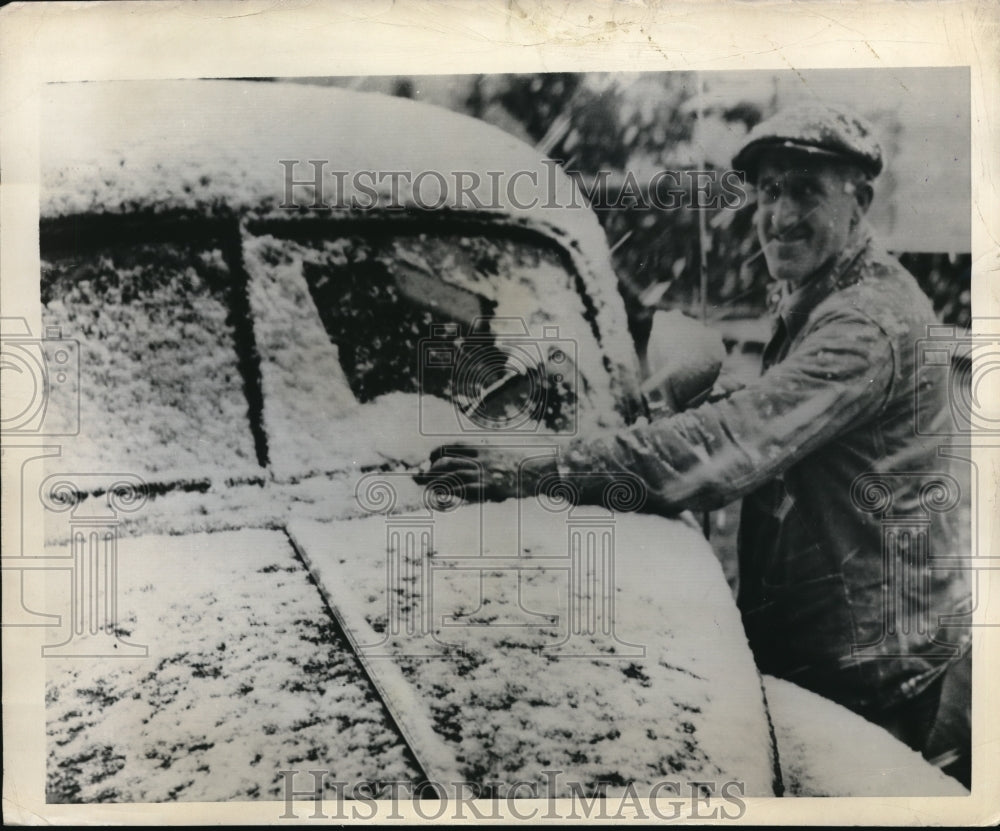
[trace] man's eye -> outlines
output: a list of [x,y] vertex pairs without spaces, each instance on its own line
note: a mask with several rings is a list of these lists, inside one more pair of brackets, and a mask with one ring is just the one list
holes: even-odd
[[780,198],[782,191],[780,186],[776,183],[762,185],[760,189],[761,199],[764,203],[769,204],[776,202]]
[[798,201],[808,200],[813,199],[819,195],[821,191],[820,185],[816,182],[807,180],[796,182],[790,188],[790,194]]

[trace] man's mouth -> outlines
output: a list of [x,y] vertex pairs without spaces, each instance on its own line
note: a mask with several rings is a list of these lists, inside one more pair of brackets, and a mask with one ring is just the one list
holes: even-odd
[[807,231],[795,229],[779,234],[773,234],[769,241],[776,244],[791,244],[805,241],[809,235]]

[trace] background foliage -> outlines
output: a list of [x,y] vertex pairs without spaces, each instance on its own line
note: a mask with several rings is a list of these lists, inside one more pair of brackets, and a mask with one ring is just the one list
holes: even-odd
[[[529,142],[589,185],[601,170],[609,177],[604,203],[614,205],[629,174],[642,187],[657,170],[727,170],[733,153],[748,130],[780,107],[790,95],[780,73],[763,77],[748,72],[745,80],[686,72],[663,73],[556,73],[461,76],[394,76],[295,80],[351,87],[428,101],[488,121]],[[706,304],[708,320],[726,329],[723,320],[764,316],[769,278],[752,229],[753,199],[738,208],[709,209],[700,234],[698,210],[645,208],[627,193],[616,207],[595,208],[610,245],[634,337],[642,347],[653,308],[679,308],[698,317],[701,309],[699,251],[702,239],[707,249],[708,285]],[[966,326],[970,319],[970,259],[967,242],[942,251],[894,251],[932,299],[942,321]],[[906,134],[901,107],[895,108],[889,103],[874,101],[867,114],[875,120],[889,158],[898,157],[900,146],[921,138],[914,127]],[[879,180],[877,199],[883,212],[896,217],[906,208],[898,171],[890,167]],[[652,308],[638,298],[657,283],[663,291]]]

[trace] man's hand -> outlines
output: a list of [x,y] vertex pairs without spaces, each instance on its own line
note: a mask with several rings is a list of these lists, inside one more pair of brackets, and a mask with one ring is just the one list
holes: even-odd
[[548,476],[559,475],[554,453],[535,454],[532,450],[468,445],[447,445],[435,449],[431,454],[429,468],[415,475],[414,479],[418,484],[432,486],[436,481],[445,484],[463,498],[470,501],[501,501],[505,499],[536,496],[540,480]]
[[718,401],[728,397],[735,392],[745,388],[746,384],[733,375],[726,373],[722,373],[717,379],[706,400],[710,402]]

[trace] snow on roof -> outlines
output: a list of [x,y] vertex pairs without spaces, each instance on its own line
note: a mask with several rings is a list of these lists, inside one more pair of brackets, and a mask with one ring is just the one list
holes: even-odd
[[[44,221],[84,214],[154,215],[179,209],[211,216],[229,212],[268,219],[291,218],[300,212],[281,205],[312,207],[317,195],[332,215],[398,216],[403,208],[432,208],[431,213],[531,229],[559,244],[570,257],[600,321],[602,348],[619,369],[616,375],[627,387],[634,363],[634,353],[604,231],[567,173],[523,142],[484,122],[427,104],[375,94],[298,84],[217,80],[170,80],[51,84],[43,91],[41,215]],[[286,170],[294,181],[315,180],[313,160],[325,176],[320,191],[310,185],[286,189]]]
[[[121,213],[148,207],[160,210],[224,205],[236,209],[275,208],[286,201],[286,168],[297,181],[314,179],[313,159],[322,162],[324,202],[346,206],[355,197],[364,205],[434,206],[438,210],[479,211],[519,219],[575,244],[596,263],[605,259],[606,244],[599,223],[565,172],[524,143],[490,124],[431,105],[383,95],[296,84],[205,80],[174,80],[52,84],[44,92],[42,152],[42,217],[88,212]],[[405,176],[395,177],[399,197],[392,199],[393,173],[425,174],[414,189]],[[312,205],[311,187],[295,190],[296,203]],[[343,194],[334,172],[345,172]],[[456,174],[467,190],[456,187]],[[564,210],[547,205],[573,205]],[[447,186],[440,194],[441,176]]]

